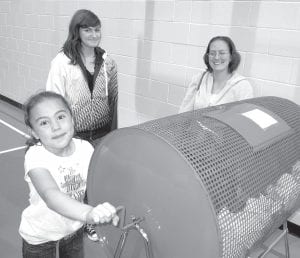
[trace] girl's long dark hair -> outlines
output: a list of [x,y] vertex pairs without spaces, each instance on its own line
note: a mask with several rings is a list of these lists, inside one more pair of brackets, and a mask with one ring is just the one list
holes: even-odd
[[92,12],[88,10],[84,9],[80,9],[74,13],[69,25],[69,31],[67,39],[64,44],[62,48],[62,50],[67,57],[71,59],[71,64],[75,65],[81,62],[80,52],[81,46],[81,41],[79,33],[79,29],[82,28],[86,28],[90,27],[101,26],[101,23],[98,17]]
[[[72,111],[66,99],[61,95],[54,92],[48,91],[43,91],[38,93],[31,96],[23,105],[24,117],[24,121],[26,125],[28,128],[32,128],[31,121],[30,123],[31,113],[32,109],[38,104],[41,103],[46,100],[51,99],[57,99],[61,101],[66,107],[70,112],[72,115]],[[27,147],[26,151],[32,146],[37,144],[41,141],[40,140],[35,138],[36,137],[31,136],[26,142]]]

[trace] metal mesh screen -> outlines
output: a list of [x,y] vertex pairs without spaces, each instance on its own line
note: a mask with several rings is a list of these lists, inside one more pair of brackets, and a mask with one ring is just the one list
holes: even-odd
[[[295,133],[270,145],[264,149],[254,152],[247,142],[230,127],[213,118],[205,117],[205,113],[214,110],[220,107],[212,107],[156,120],[142,124],[136,127],[149,132],[161,138],[176,149],[190,164],[202,181],[209,195],[216,214],[216,224],[219,231],[222,257],[240,257],[246,255],[255,245],[264,240],[270,232],[281,224],[295,209],[295,204],[299,201],[300,183],[300,110],[297,105],[289,101],[274,97],[263,97],[240,102],[251,103],[266,108],[283,119],[290,127],[294,129]],[[235,105],[234,102],[226,105]]]

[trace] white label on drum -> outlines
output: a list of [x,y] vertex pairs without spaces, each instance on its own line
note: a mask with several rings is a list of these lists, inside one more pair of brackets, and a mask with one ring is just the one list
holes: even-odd
[[274,124],[279,123],[273,117],[266,113],[258,109],[256,109],[243,113],[242,114],[242,115],[250,119],[263,129],[265,129]]

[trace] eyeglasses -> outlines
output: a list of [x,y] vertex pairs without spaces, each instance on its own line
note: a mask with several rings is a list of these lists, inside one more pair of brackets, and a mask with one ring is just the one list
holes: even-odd
[[229,52],[223,51],[212,51],[207,53],[210,58],[213,58],[217,56],[217,55],[221,57],[224,57],[229,54]]

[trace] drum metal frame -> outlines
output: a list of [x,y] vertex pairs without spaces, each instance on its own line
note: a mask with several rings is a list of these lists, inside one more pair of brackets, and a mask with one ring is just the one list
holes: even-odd
[[285,255],[279,254],[278,252],[277,256],[281,258],[290,258],[289,248],[288,235],[288,231],[287,222],[286,220],[283,224],[283,232],[272,242],[270,246],[268,246],[266,250],[261,253],[258,257],[258,258],[262,258],[266,257],[267,254],[271,252],[277,243],[284,238],[285,244]]

